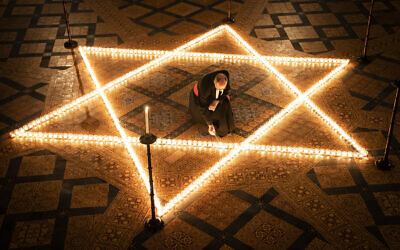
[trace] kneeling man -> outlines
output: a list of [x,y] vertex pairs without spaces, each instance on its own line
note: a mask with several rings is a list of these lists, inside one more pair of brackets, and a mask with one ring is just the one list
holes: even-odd
[[208,130],[211,135],[217,135],[222,137],[232,132],[234,128],[233,116],[229,93],[230,89],[229,73],[225,70],[221,70],[206,75],[199,84],[197,81],[194,88],[190,93],[189,108],[194,122],[201,123],[206,123],[208,126]]

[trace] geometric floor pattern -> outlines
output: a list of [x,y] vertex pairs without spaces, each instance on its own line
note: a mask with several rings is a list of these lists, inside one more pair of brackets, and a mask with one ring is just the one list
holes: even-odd
[[[167,1],[163,2],[157,1],[137,1],[125,0],[117,7],[127,14],[132,22],[141,26],[150,37],[160,32],[165,34],[172,35],[181,34],[185,32],[189,32],[202,33],[208,29],[222,24],[223,20],[228,14],[227,9],[228,5],[228,1],[224,0],[198,1],[188,0],[190,1]],[[231,7],[232,15],[235,15],[237,11],[243,3],[245,1],[239,0],[233,0],[231,3]]]
[[[285,40],[290,41],[294,49],[313,54],[319,54],[325,52],[335,50],[336,41],[357,40],[364,39],[365,33],[365,24],[369,14],[369,1],[320,1],[316,0],[308,1],[279,1],[269,1],[269,5],[263,10],[263,17],[254,27],[251,34],[255,37],[268,41]],[[399,12],[399,7],[393,4],[396,1],[380,1],[374,4],[374,12],[375,18],[372,25],[370,38],[373,39],[377,37],[392,34],[400,28],[400,23],[395,20]]]
[[[375,249],[400,248],[399,195],[400,134],[399,123],[395,123],[391,155],[396,167],[388,172],[377,171],[372,162],[383,155],[395,91],[390,82],[399,77],[400,57],[397,19],[400,4],[398,0],[375,1],[375,19],[372,26],[369,55],[371,62],[364,66],[351,61],[349,70],[322,95],[312,99],[367,149],[370,157],[367,162],[299,159],[283,160],[277,158],[249,156],[249,161],[229,169],[217,181],[222,184],[214,184],[194,198],[192,203],[172,216],[160,234],[150,235],[143,230],[143,222],[150,216],[147,196],[139,196],[144,192],[136,182],[139,177],[128,168],[121,157],[115,157],[115,149],[84,148],[80,150],[63,145],[42,146],[14,145],[4,136],[11,130],[39,117],[49,106],[49,100],[57,106],[79,94],[67,84],[60,88],[54,86],[58,76],[66,76],[72,72],[70,52],[63,49],[66,33],[61,2],[50,0],[21,1],[9,0],[0,3],[0,34],[0,181],[0,241],[10,248],[105,249],[143,249],[187,248],[230,249],[242,248],[263,249],[328,249],[361,248],[367,243]],[[360,54],[369,8],[369,0],[345,1],[312,0],[308,1],[250,1],[232,1],[232,10],[245,38],[263,54],[275,54],[277,50],[286,56],[304,56],[315,54],[322,57],[353,58]],[[227,1],[216,0],[198,1],[109,1],[107,13],[100,11],[92,0],[74,0],[66,6],[71,12],[72,37],[82,45],[88,46],[158,48],[169,50],[199,34],[219,25],[226,16]],[[194,134],[209,139],[205,130],[194,129],[188,121],[174,127],[167,120],[184,112],[189,83],[216,69],[219,65],[212,62],[196,71],[178,64],[167,65],[159,69],[176,79],[176,89],[170,91],[171,98],[165,99],[169,89],[159,89],[153,92],[131,85],[125,91],[142,97],[136,99],[128,94],[121,100],[132,109],[117,117],[134,135],[142,132],[142,125],[135,121],[136,115],[143,121],[139,103],[164,106],[172,111],[170,117],[158,115],[152,108],[153,126],[171,126],[161,136],[180,139]],[[249,79],[233,72],[234,83],[240,82],[240,88],[233,89],[233,99],[238,106],[235,111],[236,119],[244,120],[234,135],[246,139],[265,119],[259,114],[274,114],[286,106],[271,99],[275,89],[265,88],[260,95],[253,91],[269,76],[256,68],[249,67],[244,70],[254,73]],[[197,177],[194,167],[191,173],[183,173],[169,169],[154,176],[155,186],[169,190],[184,187],[187,182]],[[110,21],[124,17],[130,19],[125,29],[143,34],[129,39],[117,25],[110,25]],[[183,165],[187,156],[171,151],[164,161],[176,165]],[[300,131],[283,131],[297,135]],[[297,122],[297,130],[305,124]],[[249,105],[248,112],[239,112]],[[80,173],[91,170],[90,176]],[[260,111],[261,106],[268,108]]]
[[[333,161],[331,162],[322,162],[316,165],[314,169],[310,170],[307,175],[323,192],[329,195],[342,196],[350,195],[349,199],[355,196],[359,200],[358,196],[361,198],[373,220],[373,224],[366,226],[366,229],[378,239],[384,243],[388,247],[389,247],[380,231],[378,227],[383,226],[394,226],[400,224],[400,215],[396,212],[398,209],[399,194],[400,188],[400,183],[380,184],[369,184],[363,176],[359,168],[355,162],[353,162],[345,166],[350,174],[355,185],[338,187],[322,187],[315,172],[315,168],[327,168],[338,165],[339,164]],[[352,201],[348,200],[346,205],[351,206]],[[391,231],[394,229],[388,229]]]
[[[0,80],[1,88],[3,92],[0,98],[0,121],[2,125],[0,128],[0,135],[4,134],[10,131],[14,128],[21,124],[38,117],[41,113],[44,106],[45,96],[47,88],[47,83],[40,82],[36,83],[32,86],[25,86],[6,77],[1,77]],[[17,104],[21,102],[30,102],[31,106],[29,110],[21,105]],[[9,117],[10,114],[9,111],[17,108],[20,114]]]
[[[76,216],[83,216],[103,214],[117,195],[119,190],[115,187],[96,177],[78,178],[65,178],[67,161],[61,157],[47,150],[43,150],[26,155],[17,157],[10,160],[4,176],[0,180],[2,195],[0,209],[2,216],[2,223],[0,234],[2,245],[7,248],[48,247],[52,249],[63,249],[68,227],[69,219]],[[88,201],[87,197],[97,197],[98,201]],[[45,167],[40,163],[44,161],[48,163]]]
[[[300,91],[291,83],[278,72],[275,68],[265,61],[231,28],[225,25],[226,26],[221,26],[186,44],[173,51],[172,54],[167,54],[137,69],[138,73],[131,71],[123,76],[111,82],[114,84],[126,82],[128,83],[127,79],[130,74],[134,76],[141,73],[151,66],[155,62],[160,61],[165,58],[167,58],[181,50],[186,50],[186,48],[195,47],[189,44],[199,43],[212,37],[224,30],[233,38],[237,39],[236,43],[240,46],[246,48],[248,52],[253,54],[257,58],[271,71],[275,74],[278,79],[280,80],[301,99],[305,100],[310,108],[332,127],[334,131],[345,138],[349,144],[355,148],[361,156],[366,156],[366,151],[361,147],[337,125],[318,109],[307,97],[303,97]],[[96,88],[100,93],[118,131],[119,132],[126,147],[143,180],[146,179],[143,168],[140,163],[138,157],[129,144],[126,134],[123,129],[119,124],[120,123],[112,107],[104,93],[103,90],[98,90],[102,87],[96,76],[88,58],[91,52],[97,54],[96,48],[79,47],[79,50],[83,60],[96,86]],[[292,105],[298,101],[296,99],[275,116],[270,118],[267,124],[264,125],[242,143],[240,143],[246,145],[240,149],[237,147],[233,147],[233,152],[238,151],[225,157],[212,168],[215,175],[218,169],[227,162],[228,157],[229,158],[233,159],[239,152],[245,148],[251,137],[254,142],[259,137],[265,136],[263,130],[268,131],[269,129],[266,125],[270,122],[272,127],[280,120],[284,118],[286,114],[297,108]],[[198,180],[207,179],[211,172],[208,170],[192,183],[181,193],[165,205],[165,208],[161,208],[157,196],[155,197],[156,201],[156,205],[159,215],[163,215],[165,214],[186,196],[193,191],[187,191],[202,185],[202,181],[198,182]],[[348,62],[341,61],[341,64],[310,88],[312,90],[317,90],[315,86],[320,87],[333,77],[338,72],[346,66]],[[40,123],[36,126],[37,122],[33,121],[28,125],[24,125],[23,128],[18,130],[20,131],[39,128],[43,122],[50,122],[53,114],[59,113],[59,109],[57,109],[39,119]],[[155,109],[159,111],[158,115],[162,116],[162,121],[167,119],[164,114],[169,117],[169,123],[182,123],[174,117],[170,117],[170,111],[163,109],[163,104],[160,107]],[[65,110],[60,112],[63,114],[73,109],[76,109],[81,102],[82,98],[88,98],[91,94],[91,93],[63,107],[60,108]],[[140,80],[140,82],[144,88],[148,87],[145,80]],[[155,81],[152,76],[147,78],[150,79],[150,83]],[[169,126],[161,123],[161,128],[166,128]],[[330,59],[330,63],[339,63],[334,60]],[[109,88],[110,84],[106,84],[103,88]],[[306,96],[310,95],[311,91],[306,91]],[[45,135],[42,131],[38,136]],[[302,59],[304,64],[307,59]],[[322,59],[327,63],[328,59]],[[331,150],[327,150],[328,154],[330,154]],[[70,133],[67,137],[72,138]],[[14,133],[12,133],[12,137],[15,137]],[[15,132],[18,136],[19,132]],[[170,79],[165,82],[170,82]],[[258,137],[254,134],[259,134]],[[308,149],[303,151],[308,152]],[[129,82],[129,84],[135,84],[130,82]],[[319,63],[322,64],[323,60]],[[166,99],[167,95],[163,98]],[[315,61],[317,59],[311,59]],[[66,138],[64,133],[64,138]]]
[[[1,4],[4,10],[1,15],[4,21],[14,23],[7,27],[4,26],[0,28],[0,32],[5,36],[1,44],[3,49],[0,59],[3,63],[12,58],[40,58],[40,67],[59,69],[65,69],[71,66],[65,66],[65,57],[71,53],[63,48],[64,41],[67,37],[65,19],[61,2],[49,0],[30,3],[25,3],[16,0],[12,0]],[[103,22],[100,17],[96,16],[92,10],[82,7],[83,0],[73,0],[67,6],[67,10],[70,11],[70,18],[72,38],[77,40],[82,45],[93,45],[103,40],[118,40],[118,44],[123,42],[116,34],[108,33],[104,33],[101,28]],[[64,63],[64,65],[59,65],[56,63]]]
[[[251,220],[262,212],[266,212],[272,216],[281,219],[292,226],[298,228],[301,232],[298,237],[291,244],[286,246],[288,248],[305,248],[316,237],[324,242],[326,240],[308,223],[270,204],[273,199],[280,194],[274,188],[270,188],[267,192],[260,197],[256,197],[241,190],[232,190],[227,192],[228,194],[244,201],[250,205],[247,209],[240,214],[225,228],[221,230],[192,214],[185,211],[178,213],[176,217],[212,237],[211,240],[203,249],[219,249],[225,245],[235,249],[253,249],[253,247],[238,239],[234,235],[238,233]],[[273,247],[282,244],[281,240],[285,238],[285,233],[270,222],[266,222],[257,227],[254,233],[254,237],[263,242],[268,246]],[[167,248],[181,247],[182,248],[189,247],[194,239],[182,232],[174,237],[161,239],[162,245]],[[143,242],[149,239],[152,235],[145,231],[141,231],[133,240],[131,247],[135,249],[143,248]]]
[[[2,24],[0,30],[0,62],[16,62],[20,60],[24,62],[20,68],[29,68],[29,65],[36,65],[41,68],[60,70],[70,68],[72,64],[70,62],[71,52],[64,49],[63,44],[67,36],[62,2],[49,0],[25,2],[14,0],[0,2]],[[13,79],[8,78],[2,75],[0,81],[0,86],[3,91],[0,97],[0,135],[4,134],[21,124],[36,117],[42,112],[49,79],[38,73],[27,74],[27,78],[41,79],[33,83],[22,77],[27,72],[23,72]],[[106,43],[119,44],[123,42],[120,37],[104,28],[104,21],[89,8],[85,7],[82,0],[74,0],[67,4],[67,9],[70,13],[70,18],[72,37],[81,44],[90,46]],[[25,110],[19,103],[31,102],[35,108],[29,111]],[[9,110],[20,109],[20,113],[11,118]],[[4,74],[10,75],[9,69],[4,69]],[[27,67],[25,61],[29,62]]]

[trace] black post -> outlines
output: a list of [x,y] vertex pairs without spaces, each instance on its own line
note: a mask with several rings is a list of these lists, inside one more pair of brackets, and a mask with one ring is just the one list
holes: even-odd
[[64,47],[67,49],[73,49],[77,47],[78,45],[78,43],[76,41],[72,40],[71,35],[69,21],[69,14],[67,12],[66,8],[66,4],[65,0],[63,0],[63,5],[64,15],[66,23],[66,25],[68,36],[68,41],[64,43]]
[[[92,133],[93,132],[98,128],[100,124],[99,120],[91,116],[89,110],[88,105],[85,105],[86,117],[86,119],[81,122],[81,127],[86,130]],[[79,90],[80,90],[82,96],[86,94],[85,93],[83,85],[83,81],[82,81],[80,72],[78,66],[77,58],[74,50],[71,47],[72,52],[73,60],[79,86]]]
[[385,148],[384,157],[376,161],[375,164],[379,169],[384,170],[388,170],[394,167],[394,166],[388,159],[390,151],[390,147],[393,131],[394,124],[397,110],[399,96],[400,80],[399,78],[398,80],[396,80],[392,83],[396,88],[396,94],[394,102],[391,120],[391,122],[387,136],[387,139]]
[[359,57],[358,56],[358,61],[362,63],[367,63],[369,62],[367,56],[367,52],[368,44],[370,29],[372,21],[373,12],[374,0],[371,0],[369,15],[368,20],[366,33],[364,41],[363,55]]
[[145,223],[145,228],[153,233],[162,229],[164,225],[164,222],[160,219],[162,218],[157,218],[155,214],[154,192],[153,181],[152,173],[151,156],[150,145],[154,143],[155,142],[157,138],[154,134],[148,133],[146,133],[140,137],[140,141],[142,144],[146,144],[147,148],[148,166],[149,177],[150,189],[151,209],[151,213],[152,217]]
[[235,19],[231,13],[231,0],[229,0],[228,3],[228,15],[225,21],[228,23],[234,23],[235,21]]

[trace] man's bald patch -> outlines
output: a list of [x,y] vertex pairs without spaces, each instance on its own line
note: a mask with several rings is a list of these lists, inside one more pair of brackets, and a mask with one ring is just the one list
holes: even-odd
[[214,82],[216,86],[216,87],[221,88],[222,88],[222,89],[226,87],[227,83],[228,80],[226,75],[222,73],[218,73],[215,77]]

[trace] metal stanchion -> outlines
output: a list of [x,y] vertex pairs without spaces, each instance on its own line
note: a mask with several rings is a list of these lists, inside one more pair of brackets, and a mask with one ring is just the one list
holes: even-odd
[[[87,105],[85,106],[86,118],[80,124],[83,129],[90,132],[94,132],[100,125],[100,121],[97,119],[91,116],[89,110],[88,106]],[[74,50],[74,48],[68,48],[66,49],[71,49],[71,52],[73,60],[75,70],[77,78],[79,85],[79,90],[81,94],[81,96],[85,95],[84,86],[83,88],[83,83],[79,69],[78,64],[77,56]]]
[[364,41],[363,55],[357,58],[360,63],[364,63],[365,64],[369,62],[369,61],[367,57],[367,52],[369,36],[371,24],[372,23],[373,13],[374,0],[371,0],[370,7],[369,16],[367,26],[366,33]]
[[382,170],[389,170],[395,166],[389,161],[388,156],[389,158],[390,147],[393,131],[393,127],[394,125],[398,102],[399,97],[400,79],[396,79],[392,84],[396,87],[396,94],[394,102],[391,120],[391,122],[387,136],[387,139],[385,148],[384,157],[380,159],[375,162],[376,167],[377,167]]
[[156,217],[155,212],[154,195],[153,180],[152,173],[151,156],[150,145],[154,143],[155,142],[157,138],[154,134],[148,133],[146,133],[140,137],[140,141],[142,144],[146,144],[147,148],[148,166],[149,177],[150,189],[151,209],[151,213],[152,217],[145,223],[145,228],[153,233],[162,229],[164,225],[164,223],[161,219]]
[[235,19],[231,13],[231,0],[229,0],[228,3],[228,16],[226,17],[225,22],[230,23],[234,23],[235,21]]
[[69,14],[67,12],[66,8],[66,4],[65,0],[63,0],[63,6],[64,14],[66,25],[68,36],[68,41],[64,43],[64,47],[67,49],[73,49],[77,47],[78,45],[77,41],[72,40],[71,35],[69,21]]

